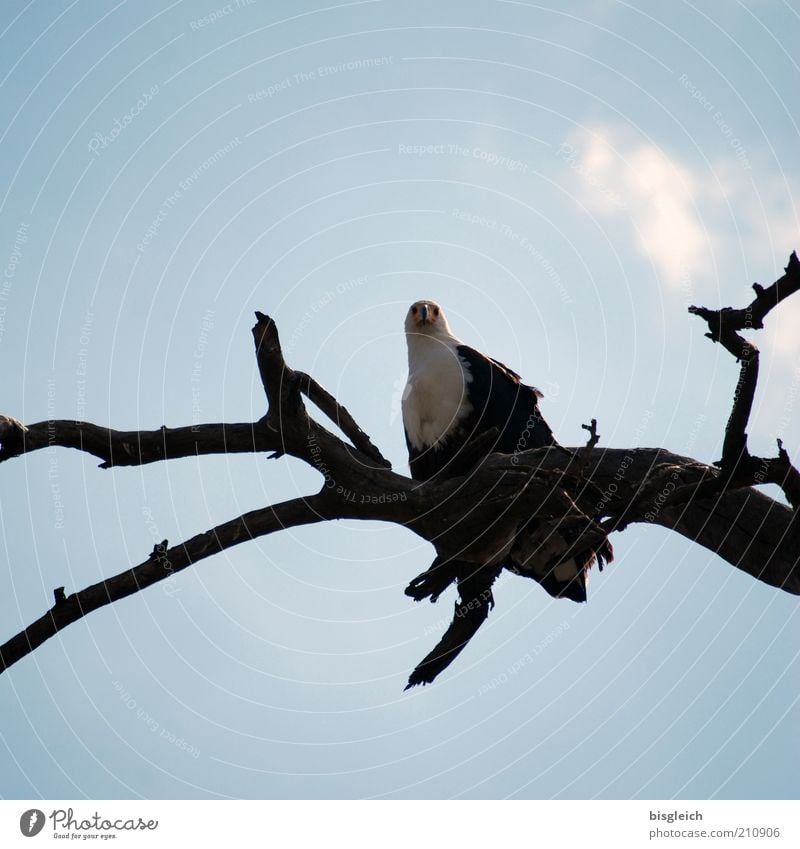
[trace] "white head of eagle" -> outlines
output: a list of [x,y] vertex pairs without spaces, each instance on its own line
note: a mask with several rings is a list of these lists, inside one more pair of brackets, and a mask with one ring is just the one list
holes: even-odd
[[[531,449],[557,445],[552,432],[540,413],[538,404],[541,394],[535,387],[523,383],[521,377],[510,368],[470,347],[453,334],[441,306],[432,300],[420,300],[411,305],[405,319],[409,372],[402,403],[402,413],[412,478],[419,480],[460,476],[468,473],[478,458],[467,447],[488,430],[497,429],[497,436],[485,448],[485,455],[495,452],[510,454]],[[517,572],[535,578],[553,595],[585,600],[585,574],[596,555],[611,560],[611,548],[608,542],[565,563],[558,556],[569,548],[570,542],[558,533],[541,528],[533,518],[519,530],[505,565]]]

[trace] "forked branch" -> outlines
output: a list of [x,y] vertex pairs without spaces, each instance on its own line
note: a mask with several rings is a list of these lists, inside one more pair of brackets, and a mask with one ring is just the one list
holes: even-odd
[[732,409],[726,426],[722,458],[716,463],[723,472],[719,480],[720,486],[749,486],[766,483],[775,483],[781,487],[790,503],[796,508],[800,505],[800,476],[790,462],[782,443],[778,440],[778,456],[774,458],[763,458],[750,455],[746,429],[748,424],[758,379],[759,351],[753,342],[742,337],[738,331],[763,328],[763,321],[773,308],[800,289],[800,264],[796,252],[792,252],[783,276],[766,288],[757,283],[753,284],[756,298],[744,309],[724,308],[717,310],[694,306],[689,307],[689,312],[702,318],[708,325],[707,337],[721,344],[741,363],[739,380],[734,391]]
[[[69,624],[100,607],[133,594],[229,547],[285,528],[340,518],[375,519],[403,525],[434,545],[438,564],[456,561],[466,564],[459,577],[461,599],[452,628],[412,674],[411,684],[432,680],[487,616],[496,572],[491,566],[522,523],[533,517],[546,524],[572,523],[598,538],[636,522],[655,523],[684,535],[755,578],[794,594],[800,594],[800,549],[795,518],[800,505],[800,477],[779,439],[777,457],[765,459],[749,456],[746,431],[757,379],[758,349],[738,331],[761,327],[768,312],[800,287],[800,263],[793,253],[784,276],[767,288],[755,285],[756,298],[745,310],[690,308],[708,323],[710,338],[722,344],[743,363],[720,463],[713,466],[659,449],[599,449],[596,421],[583,427],[590,433],[585,447],[531,449],[516,455],[486,455],[497,433],[488,433],[472,445],[476,467],[464,478],[418,482],[392,472],[387,461],[345,408],[309,375],[291,369],[285,362],[275,321],[259,312],[253,330],[257,362],[267,400],[267,413],[256,422],[207,424],[147,431],[118,431],[84,422],[53,420],[26,426],[9,417],[0,417],[0,462],[53,445],[78,449],[100,458],[102,468],[138,465],[175,458],[220,453],[266,453],[296,457],[319,471],[324,480],[318,493],[249,512],[170,548],[165,540],[146,560],[104,581],[69,595],[57,587],[54,606],[0,648],[0,673]],[[302,397],[311,400],[350,439],[350,445],[309,416]],[[794,511],[751,487],[762,482],[781,486]],[[436,585],[435,568],[419,577]]]

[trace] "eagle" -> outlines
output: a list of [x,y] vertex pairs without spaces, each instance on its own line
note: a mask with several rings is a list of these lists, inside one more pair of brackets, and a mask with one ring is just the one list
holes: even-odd
[[[408,353],[408,379],[402,397],[402,416],[412,478],[421,481],[457,477],[467,474],[483,456],[495,452],[506,454],[558,445],[538,406],[543,394],[507,366],[469,346],[453,334],[441,306],[432,300],[419,300],[410,306],[404,322]],[[452,584],[456,582],[460,598],[456,606],[453,622],[438,645],[414,670],[406,687],[430,683],[453,660],[485,620],[494,603],[490,587],[503,569],[536,580],[551,596],[585,602],[588,572],[595,562],[601,568],[614,557],[609,539],[575,554],[575,530],[546,527],[533,517],[518,528],[507,549],[498,553],[497,562],[479,563],[437,557],[430,568],[414,579],[404,591],[417,601],[428,598],[434,601]]]

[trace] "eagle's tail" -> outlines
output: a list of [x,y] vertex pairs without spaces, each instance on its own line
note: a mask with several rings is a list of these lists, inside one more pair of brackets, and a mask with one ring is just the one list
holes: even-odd
[[599,544],[595,543],[589,548],[575,552],[574,544],[576,538],[573,533],[561,532],[531,519],[519,533],[505,566],[517,574],[534,579],[554,598],[567,598],[576,602],[586,602],[587,596],[588,572],[596,562],[601,572],[605,564],[613,561],[613,547],[607,537]]

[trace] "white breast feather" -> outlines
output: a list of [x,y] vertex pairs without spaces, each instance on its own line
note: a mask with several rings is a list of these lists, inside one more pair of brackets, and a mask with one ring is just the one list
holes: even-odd
[[410,351],[408,380],[403,394],[402,411],[405,430],[413,447],[418,450],[437,445],[472,409],[466,393],[466,383],[471,382],[472,377],[459,358],[455,347],[431,340],[428,344],[415,345]]

